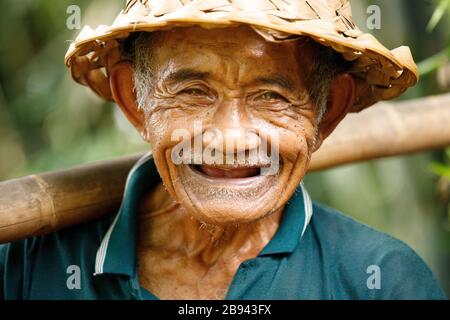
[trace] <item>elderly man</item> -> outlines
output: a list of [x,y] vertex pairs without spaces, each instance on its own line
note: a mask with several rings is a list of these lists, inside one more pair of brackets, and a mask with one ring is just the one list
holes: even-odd
[[103,98],[115,101],[128,119],[152,148],[152,152],[137,163],[129,175],[120,212],[103,219],[48,235],[10,244],[0,254],[1,297],[8,299],[364,299],[439,299],[445,297],[425,263],[406,245],[311,200],[301,181],[307,171],[311,156],[349,112],[358,111],[380,100],[396,97],[417,81],[417,71],[406,47],[390,51],[381,46],[374,38],[359,31],[352,22],[348,1],[177,1],[129,1],[112,27],[86,28],[69,50],[66,60],[75,80],[90,87]]

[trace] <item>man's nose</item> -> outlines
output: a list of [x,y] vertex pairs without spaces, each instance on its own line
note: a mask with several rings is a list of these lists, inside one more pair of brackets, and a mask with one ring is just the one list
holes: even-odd
[[251,120],[246,110],[244,103],[238,99],[234,99],[221,104],[216,111],[211,130],[209,130],[208,134],[203,135],[203,143],[205,147],[207,146],[222,150],[226,153],[236,153],[253,150],[259,148],[260,140],[258,133],[252,126]]

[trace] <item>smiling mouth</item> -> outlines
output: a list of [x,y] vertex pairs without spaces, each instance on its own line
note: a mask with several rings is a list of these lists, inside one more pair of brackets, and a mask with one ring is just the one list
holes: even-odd
[[214,178],[236,179],[249,178],[259,176],[261,173],[261,167],[257,166],[242,166],[238,167],[228,166],[223,166],[201,165],[194,165],[193,169],[209,177]]

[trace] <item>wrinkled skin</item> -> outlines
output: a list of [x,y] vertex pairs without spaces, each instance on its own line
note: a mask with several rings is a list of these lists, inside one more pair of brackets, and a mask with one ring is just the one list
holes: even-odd
[[[306,173],[311,155],[334,129],[347,113],[354,99],[354,83],[351,76],[344,74],[333,81],[330,92],[327,113],[319,127],[316,122],[318,109],[307,93],[305,83],[314,53],[305,45],[299,45],[295,42],[281,43],[269,43],[248,27],[207,30],[195,27],[159,32],[154,38],[153,48],[154,86],[147,102],[149,109],[145,112],[138,110],[133,89],[132,69],[128,61],[116,65],[111,72],[111,87],[116,101],[130,121],[151,145],[155,161],[163,183],[148,194],[142,202],[139,248],[139,273],[141,285],[162,299],[223,299],[240,263],[257,255],[275,234],[282,217],[283,208]],[[233,166],[173,164],[171,151],[179,141],[171,138],[174,129],[187,128],[194,137],[194,120],[202,120],[203,130],[216,128],[225,134],[227,129],[232,129],[232,134],[226,134],[220,143],[224,147],[235,138],[245,142],[235,153],[258,148],[258,143],[247,129],[259,133],[277,131],[279,136],[279,156],[281,165],[277,175],[259,175],[258,163],[237,169]],[[203,137],[203,147],[219,142],[212,137]]]

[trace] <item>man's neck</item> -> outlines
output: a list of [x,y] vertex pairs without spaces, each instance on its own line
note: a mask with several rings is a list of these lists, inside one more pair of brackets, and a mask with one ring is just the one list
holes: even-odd
[[[182,207],[174,201],[160,184],[143,199],[139,224],[139,240],[138,245],[140,277],[144,286],[154,291],[160,291],[158,295],[173,298],[184,298],[176,294],[168,295],[166,285],[160,281],[168,280],[168,276],[173,275],[175,283],[178,287],[195,285],[191,292],[196,293],[185,298],[224,298],[216,295],[217,290],[223,290],[227,289],[238,267],[243,261],[256,257],[266,244],[271,240],[278,228],[281,218],[282,210],[255,222],[237,225],[218,226],[205,224],[195,219]],[[199,279],[205,283],[203,288],[198,287]],[[177,270],[175,265],[184,267]]]

